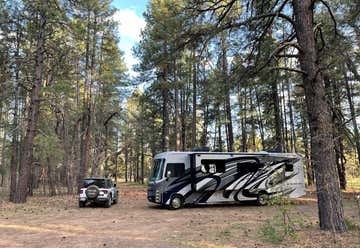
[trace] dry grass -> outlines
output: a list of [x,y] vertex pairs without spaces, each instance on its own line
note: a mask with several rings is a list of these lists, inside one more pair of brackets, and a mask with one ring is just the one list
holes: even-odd
[[[356,228],[345,234],[337,235],[319,230],[317,220],[317,205],[314,192],[309,192],[306,197],[293,201],[289,208],[291,218],[301,218],[303,224],[296,231],[296,237],[288,237],[277,245],[263,239],[259,233],[260,228],[267,220],[271,221],[280,213],[277,206],[258,207],[253,205],[234,205],[185,208],[177,211],[169,211],[147,202],[146,197],[146,188],[137,186],[120,184],[120,202],[109,209],[99,207],[77,208],[77,196],[32,197],[27,204],[15,204],[4,202],[0,205],[0,247],[129,247],[206,247],[211,248],[256,247],[360,247],[360,233]],[[348,222],[360,227],[360,217],[354,196],[360,192],[344,193],[344,202],[345,214]]]

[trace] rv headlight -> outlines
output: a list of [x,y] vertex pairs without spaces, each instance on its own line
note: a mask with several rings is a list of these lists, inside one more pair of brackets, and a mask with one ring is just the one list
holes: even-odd
[[156,190],[155,197],[155,202],[160,202],[160,191],[158,190]]

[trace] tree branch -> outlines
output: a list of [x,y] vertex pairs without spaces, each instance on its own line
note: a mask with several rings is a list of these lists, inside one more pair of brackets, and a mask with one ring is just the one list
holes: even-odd
[[330,7],[324,0],[320,0],[320,1],[327,9],[329,13],[334,24],[334,28],[335,36],[338,35],[337,28],[337,23],[335,19],[335,17]]
[[300,73],[306,75],[308,74],[304,71],[300,69],[295,68],[283,67],[273,67],[269,69],[272,70],[284,70],[293,72]]

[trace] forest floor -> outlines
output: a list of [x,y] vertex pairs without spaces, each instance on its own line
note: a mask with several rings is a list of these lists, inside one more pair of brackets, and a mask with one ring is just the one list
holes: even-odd
[[[147,202],[146,195],[146,187],[120,184],[120,202],[109,209],[98,207],[90,207],[79,209],[76,196],[37,197],[31,197],[27,204],[13,204],[6,202],[0,202],[0,247],[125,247],[130,248],[135,247],[205,247],[213,248],[222,247],[360,247],[360,209],[354,197],[360,192],[344,193],[344,206],[347,223],[351,230],[341,235],[320,231],[317,222],[317,203],[314,193],[308,192],[307,196],[292,202],[285,210],[279,206],[269,206],[259,207],[251,204],[231,205],[221,205],[202,207],[188,207],[175,211],[168,210]],[[287,226],[293,228],[295,232],[287,232],[293,235],[282,236],[284,225],[282,224],[283,214],[288,215],[292,224]]]

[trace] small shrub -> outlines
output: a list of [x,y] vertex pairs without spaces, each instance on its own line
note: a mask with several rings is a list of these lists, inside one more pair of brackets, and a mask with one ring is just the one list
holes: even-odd
[[277,244],[281,243],[284,239],[284,237],[272,224],[268,219],[262,226],[261,226],[259,231],[262,238],[266,241],[272,243]]
[[351,231],[360,231],[360,227],[351,221],[350,219],[346,218],[345,219],[345,223],[347,227],[348,230]]

